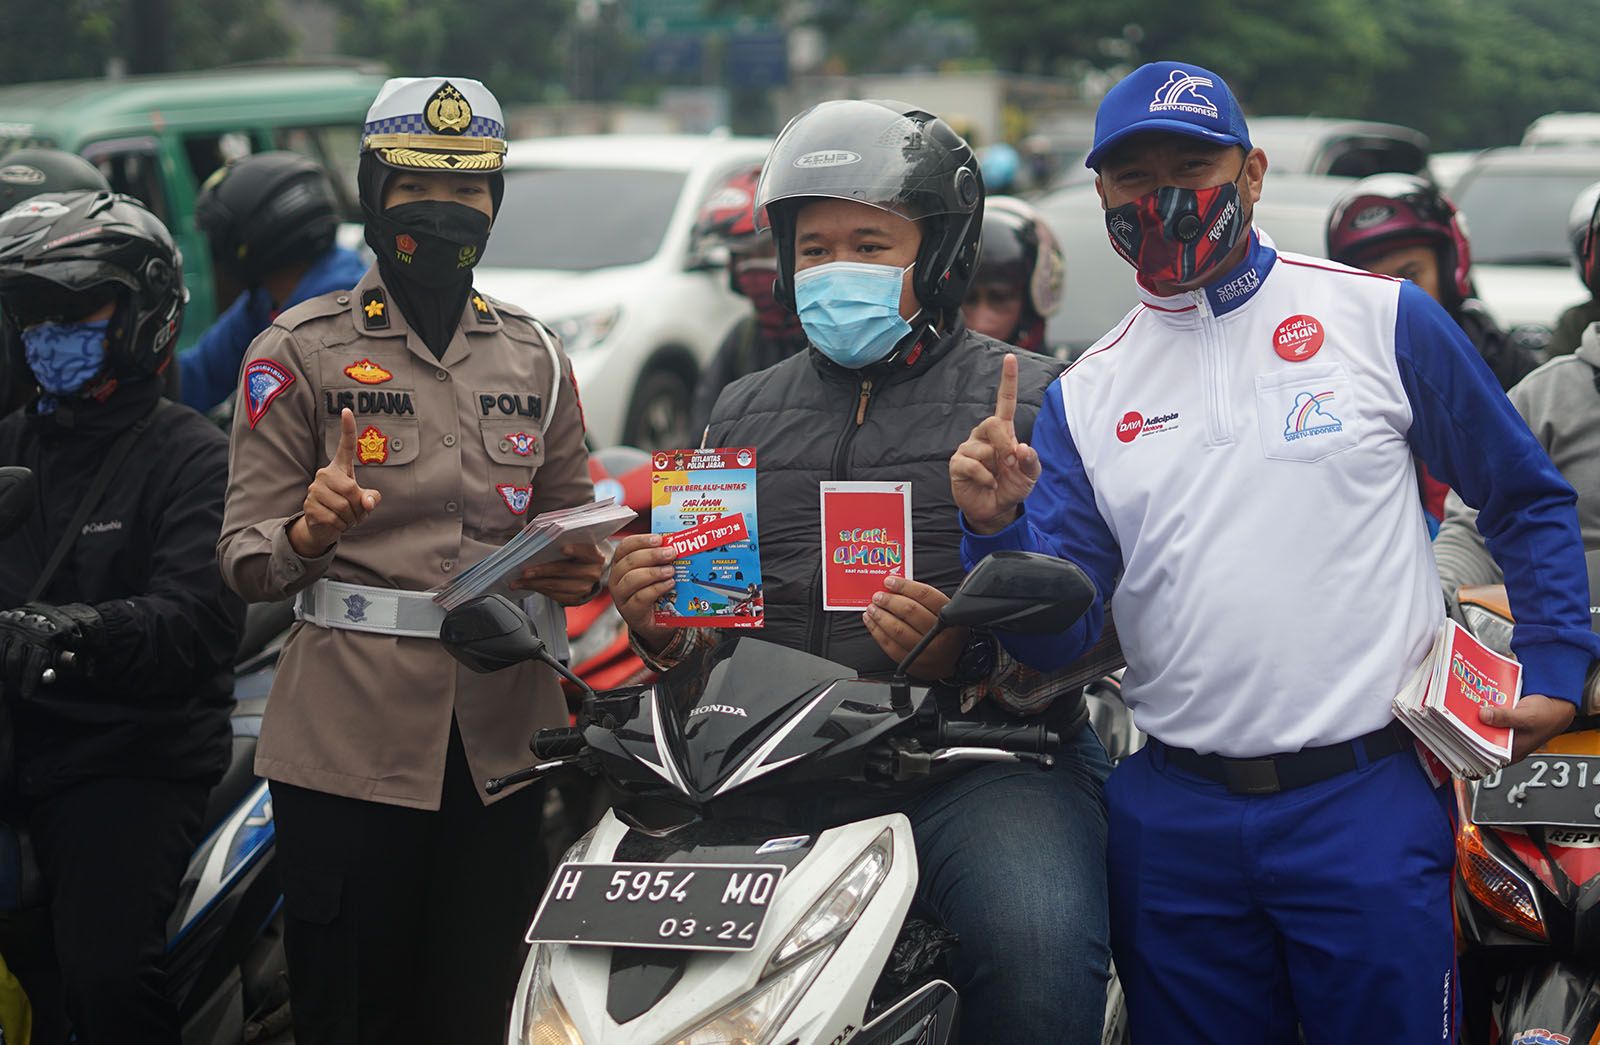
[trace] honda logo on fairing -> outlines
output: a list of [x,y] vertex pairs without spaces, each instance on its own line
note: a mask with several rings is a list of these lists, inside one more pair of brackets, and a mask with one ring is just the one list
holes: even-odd
[[728,705],[713,704],[695,707],[687,713],[690,718],[706,713],[714,712],[739,717],[748,717],[744,709]]

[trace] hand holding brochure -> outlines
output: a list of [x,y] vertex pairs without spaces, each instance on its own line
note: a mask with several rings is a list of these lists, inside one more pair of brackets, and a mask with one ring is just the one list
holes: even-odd
[[530,520],[512,540],[460,575],[449,585],[434,596],[433,601],[449,611],[480,595],[492,592],[512,594],[506,584],[525,566],[560,559],[564,545],[596,544],[612,535],[636,515],[633,511],[609,499],[541,514]]
[[756,451],[750,447],[657,451],[652,460],[652,530],[676,551],[674,590],[660,601],[654,612],[654,622],[663,627],[761,628],[764,622],[764,599],[760,564],[756,490]]
[[1478,716],[1481,706],[1514,708],[1521,697],[1521,667],[1516,661],[1487,648],[1452,620],[1446,620],[1432,649],[1393,703],[1398,716],[1441,762],[1462,778],[1476,779],[1510,763],[1513,730],[1484,724]]

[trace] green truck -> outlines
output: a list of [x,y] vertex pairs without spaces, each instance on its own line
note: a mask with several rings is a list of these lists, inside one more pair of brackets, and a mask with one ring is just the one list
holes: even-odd
[[238,291],[236,287],[221,285],[193,215],[202,182],[223,163],[249,153],[278,149],[300,151],[328,169],[348,220],[359,222],[355,178],[362,121],[386,74],[370,66],[284,66],[274,65],[160,76],[31,83],[0,87],[0,158],[19,147],[51,146],[79,153],[99,167],[116,189],[140,199],[168,226],[184,254],[184,276],[191,293],[180,349],[190,346]]

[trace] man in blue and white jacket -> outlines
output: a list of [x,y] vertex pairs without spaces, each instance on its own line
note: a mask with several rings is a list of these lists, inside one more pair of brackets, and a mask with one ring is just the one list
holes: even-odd
[[[1518,758],[1568,725],[1598,641],[1589,631],[1585,567],[1570,490],[1459,329],[1416,285],[1276,250],[1250,221],[1268,167],[1224,81],[1206,69],[1166,61],[1137,69],[1104,98],[1090,155],[1114,247],[1137,269],[1140,304],[1048,391],[1029,447],[1012,432],[1010,380],[1003,378],[997,408],[950,461],[968,565],[1002,548],[1041,551],[1076,561],[1112,603],[1127,664],[1123,694],[1152,743],[1114,772],[1107,787],[1113,952],[1127,991],[1136,1042],[1294,1042],[1297,1022],[1312,1045],[1363,1040],[1377,1020],[1389,1041],[1451,1041],[1454,1031],[1453,845],[1446,790],[1433,786],[1390,704],[1432,644],[1444,611],[1417,490],[1413,454],[1481,511],[1480,524],[1507,578],[1528,697],[1491,721],[1515,727]],[[1098,607],[1064,635],[1007,638],[1007,649],[1041,670],[1070,662],[1100,633]]]

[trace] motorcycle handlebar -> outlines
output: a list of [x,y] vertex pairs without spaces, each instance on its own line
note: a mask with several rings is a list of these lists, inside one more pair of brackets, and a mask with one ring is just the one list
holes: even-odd
[[1060,735],[1041,724],[1023,725],[1009,725],[955,721],[941,721],[938,730],[938,745],[942,747],[990,747],[1008,751],[1044,753],[1058,748],[1061,743]]
[[543,729],[536,732],[529,745],[531,751],[541,760],[553,760],[576,754],[583,750],[586,745],[581,729],[566,728]]

